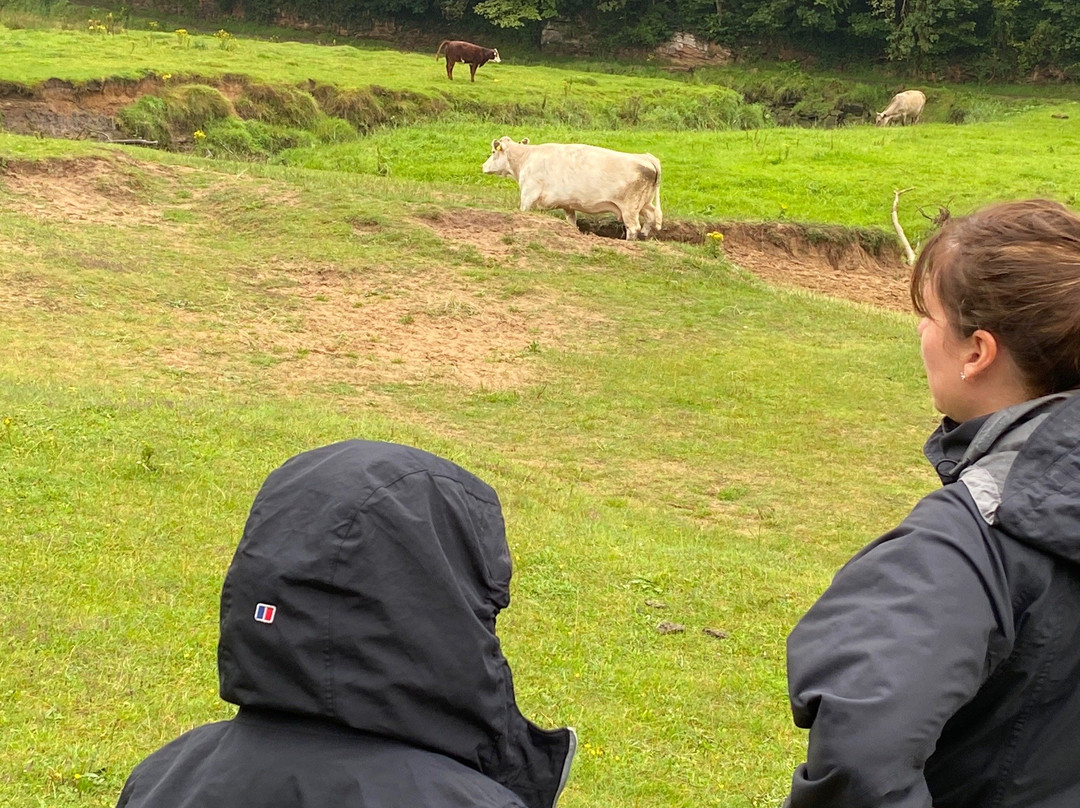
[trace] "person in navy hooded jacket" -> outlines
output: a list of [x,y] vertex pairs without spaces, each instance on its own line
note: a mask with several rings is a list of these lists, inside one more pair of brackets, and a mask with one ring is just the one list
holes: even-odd
[[508,605],[511,564],[498,497],[486,483],[449,461],[407,446],[352,440],[301,453],[270,474],[256,497],[222,589],[218,657],[221,698],[240,707],[234,719],[197,727],[147,757],[130,774],[117,804],[124,808],[553,808],[564,786],[577,741],[572,729],[542,730],[525,719],[516,706],[510,670],[495,633],[496,614]]
[[794,628],[788,639],[788,684],[795,724],[809,730],[807,758],[795,771],[788,800],[792,808],[1072,808],[1080,807],[1080,395],[1080,216],[1053,201],[1031,200],[990,206],[967,217],[950,219],[927,243],[915,265],[910,293],[920,320],[921,352],[934,405],[945,417],[924,448],[944,486],[926,496],[900,525],[863,549],[839,571],[828,589]]

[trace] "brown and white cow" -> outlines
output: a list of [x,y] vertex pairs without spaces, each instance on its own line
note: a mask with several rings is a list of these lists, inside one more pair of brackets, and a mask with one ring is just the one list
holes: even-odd
[[888,106],[883,112],[877,113],[876,120],[876,126],[882,126],[887,125],[893,121],[899,119],[903,125],[907,125],[909,121],[913,124],[918,123],[925,104],[926,98],[923,92],[916,90],[908,90],[896,94]]
[[614,213],[625,226],[627,241],[648,236],[662,228],[662,212],[660,202],[661,164],[652,154],[631,154],[585,144],[546,143],[533,145],[525,138],[518,142],[504,136],[492,142],[492,153],[482,167],[484,173],[512,177],[518,182],[520,193],[520,209],[562,209],[570,222],[576,224],[576,213]]
[[453,40],[443,40],[439,45],[435,56],[436,62],[445,46],[446,71],[448,78],[452,80],[454,64],[461,62],[469,64],[471,81],[475,81],[475,75],[477,68],[490,61],[500,64],[501,60],[497,49],[488,49],[465,41]]

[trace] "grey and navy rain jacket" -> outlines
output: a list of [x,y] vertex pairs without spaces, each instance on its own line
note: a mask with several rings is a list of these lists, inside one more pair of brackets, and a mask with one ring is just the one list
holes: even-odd
[[788,682],[795,724],[810,730],[807,760],[794,774],[789,804],[798,808],[1080,808],[1080,396],[1068,393],[1036,399],[960,425],[946,420],[927,443],[926,452],[945,485],[920,501],[903,523],[862,550],[835,577],[829,588],[792,631],[788,640]]
[[240,707],[235,719],[198,727],[149,756],[133,770],[119,798],[119,808],[552,808],[561,793],[576,745],[572,729],[542,730],[523,718],[516,705],[510,670],[495,633],[496,614],[508,605],[511,564],[498,497],[488,485],[452,463],[425,452],[393,444],[347,441],[301,454],[271,473],[257,496],[222,590],[218,656],[221,698]]

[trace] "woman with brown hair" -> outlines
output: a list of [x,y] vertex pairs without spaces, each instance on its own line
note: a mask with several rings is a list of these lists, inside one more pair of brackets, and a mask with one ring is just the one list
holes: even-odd
[[945,417],[924,448],[944,485],[922,499],[900,525],[864,548],[839,571],[828,589],[794,628],[788,640],[788,683],[795,724],[810,730],[807,760],[795,770],[789,799],[791,808],[1072,808],[1080,807],[1080,395],[1080,216],[1056,202],[1033,200],[994,205],[948,222],[927,242],[914,269],[910,295],[920,320],[921,352],[934,405]]

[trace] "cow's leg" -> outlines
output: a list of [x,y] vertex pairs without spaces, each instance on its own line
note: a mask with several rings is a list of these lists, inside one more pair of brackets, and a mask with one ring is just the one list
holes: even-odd
[[478,65],[475,63],[470,63],[470,79],[473,83],[475,80],[475,75]]
[[656,210],[651,201],[641,210],[641,218],[642,222],[641,235],[642,238],[647,238],[653,233],[656,219]]
[[447,58],[446,63],[446,70],[448,78],[452,80],[453,76],[453,72],[454,62],[451,58]]
[[624,225],[626,229],[625,239],[629,241],[636,240],[641,230],[640,217],[640,210],[634,209],[628,209],[616,206],[618,211],[617,215],[619,219]]
[[541,190],[538,188],[528,192],[524,190],[521,191],[519,207],[521,211],[527,211],[533,208],[534,205],[540,197]]
[[563,208],[564,213],[568,222],[577,227],[576,210],[569,208]]
[[650,233],[662,231],[663,223],[663,216],[660,197],[660,188],[658,184],[655,190],[652,198],[647,206],[648,214],[647,222]]

